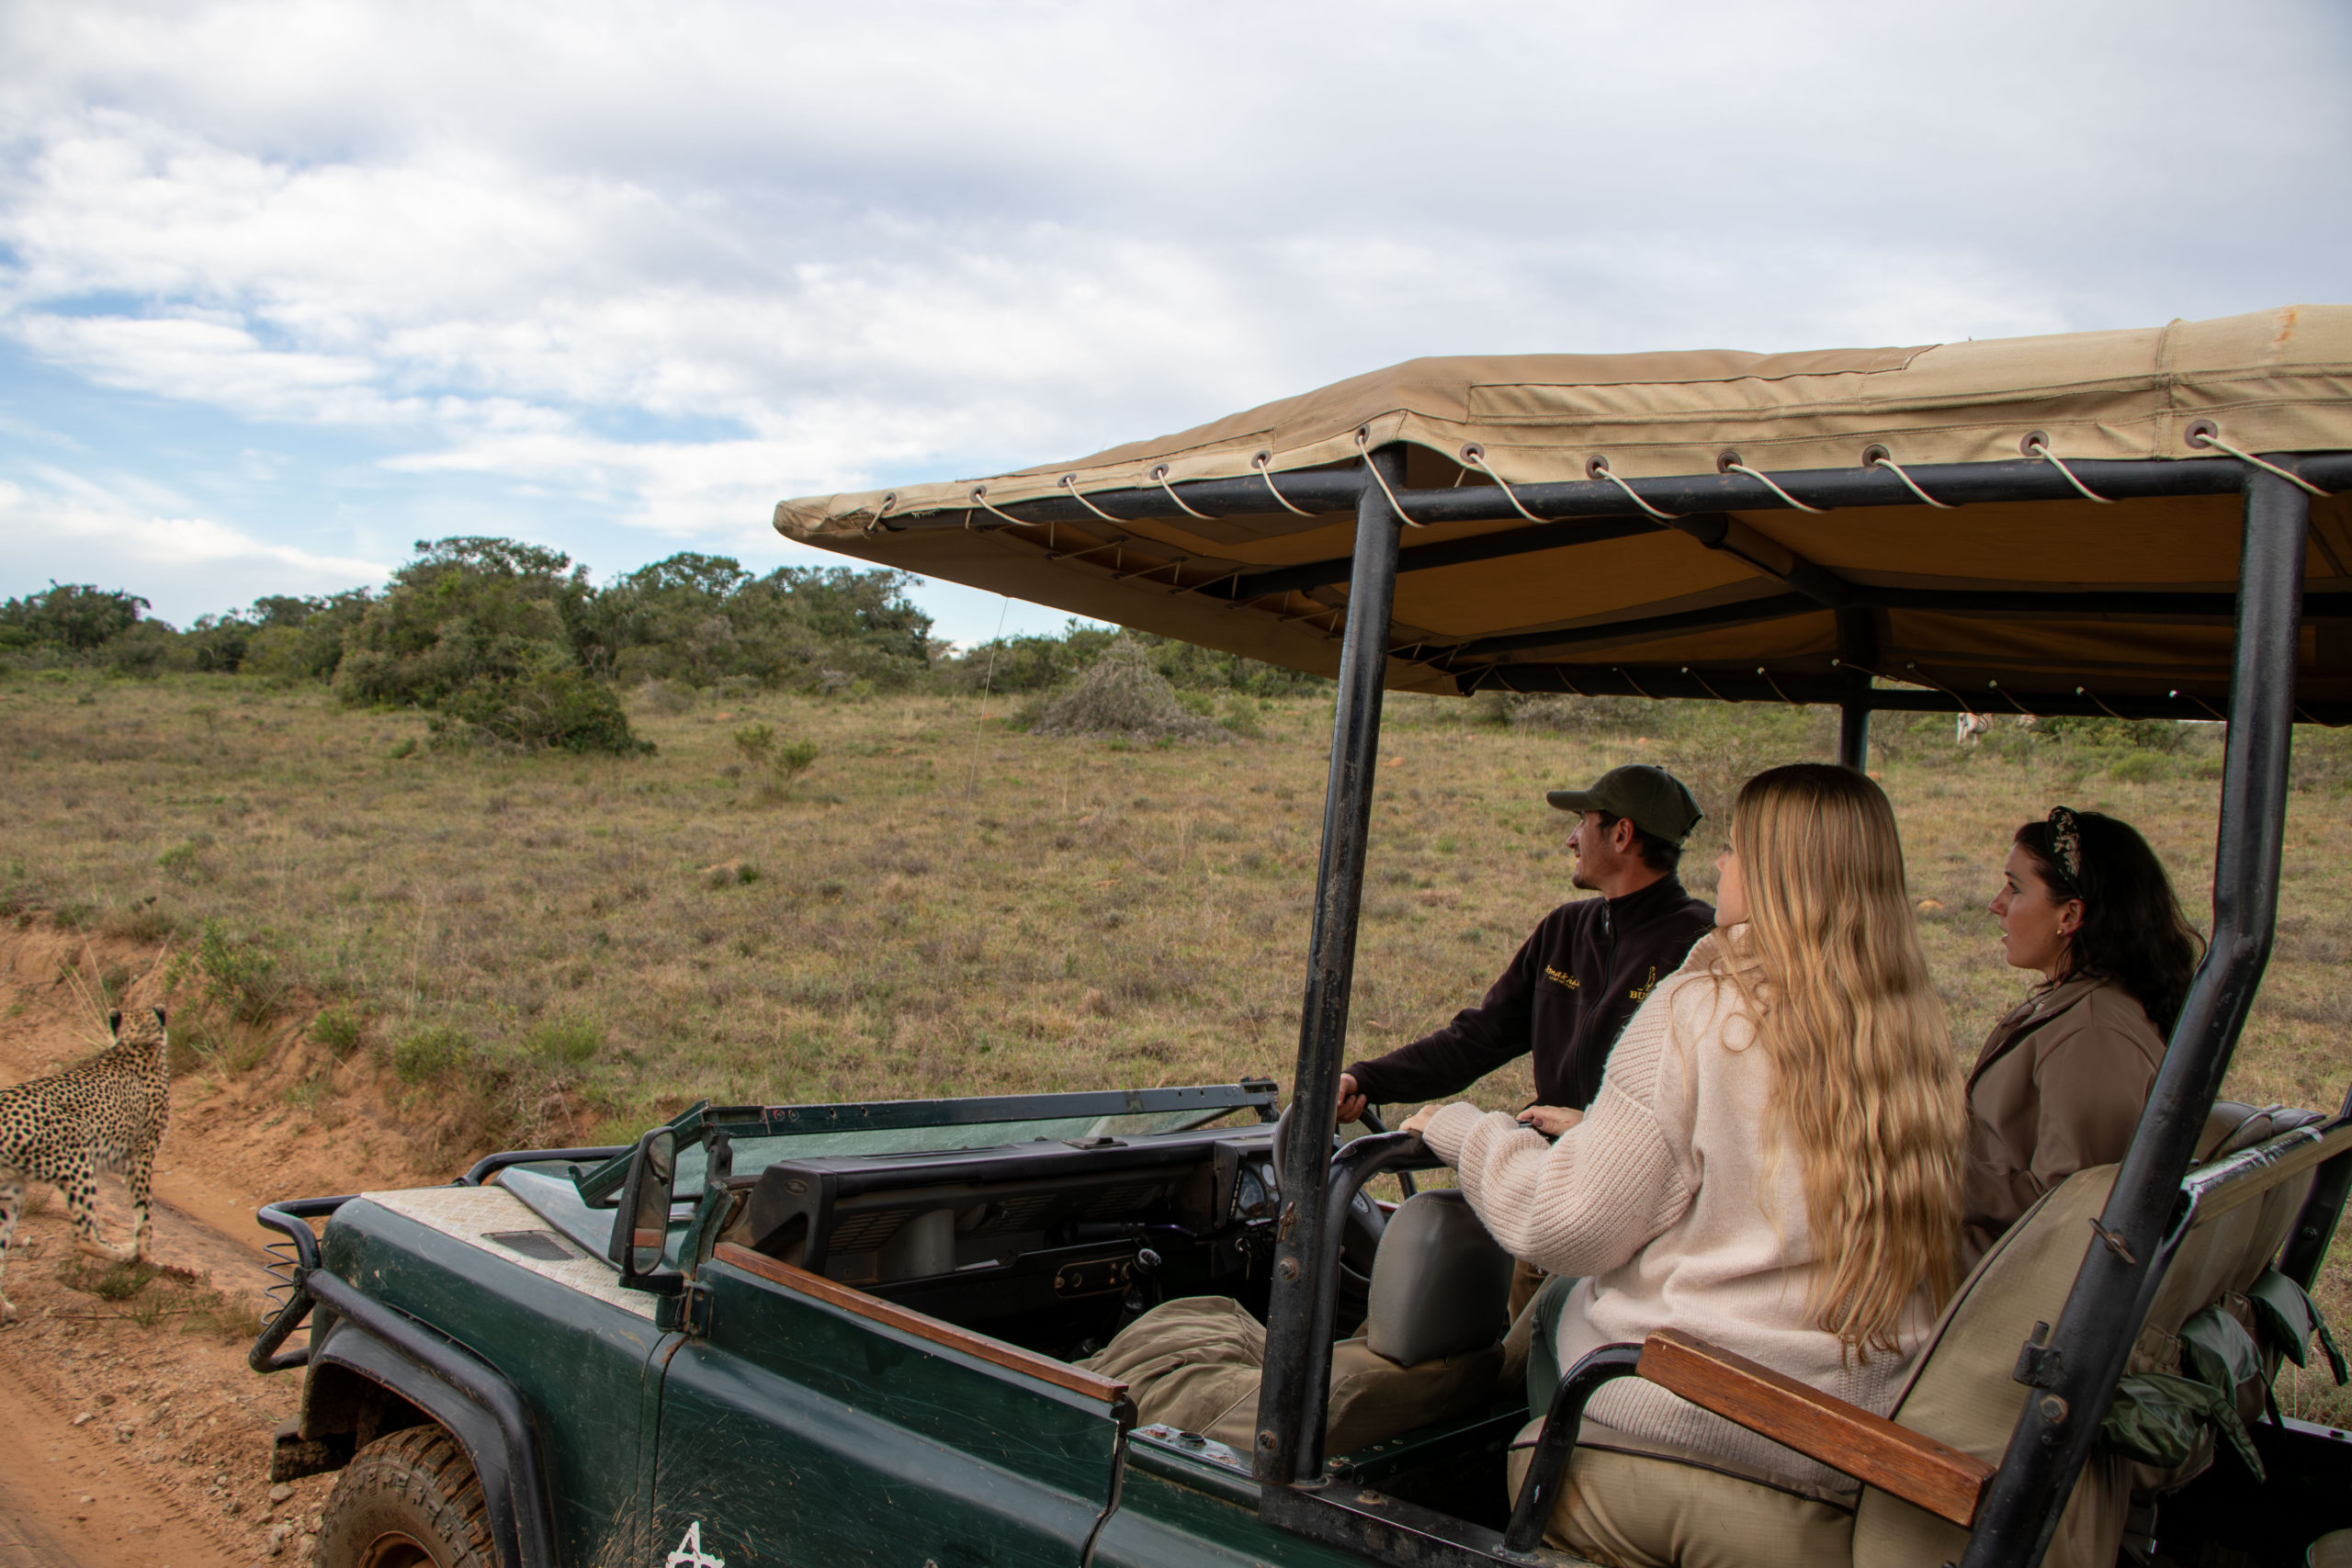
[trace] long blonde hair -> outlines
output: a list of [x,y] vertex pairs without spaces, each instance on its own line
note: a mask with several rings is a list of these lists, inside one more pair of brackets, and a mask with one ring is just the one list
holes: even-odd
[[1956,1284],[1962,1212],[1962,1156],[1967,1124],[1963,1087],[1917,932],[1893,810],[1882,790],[1858,773],[1825,764],[1799,764],[1768,770],[1749,780],[1737,795],[1730,833],[1749,915],[1743,940],[1719,962],[1739,990],[1773,1071],[1768,1113],[1798,1151],[1816,1262],[1812,1298],[1816,1323],[1859,1353],[1896,1348],[1902,1315],[1924,1282],[1939,1304]]

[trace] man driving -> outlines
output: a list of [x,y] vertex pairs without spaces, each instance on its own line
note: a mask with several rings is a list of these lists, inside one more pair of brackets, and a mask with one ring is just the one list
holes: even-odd
[[1606,1061],[1621,1032],[1657,981],[1678,969],[1695,942],[1713,926],[1713,909],[1688,894],[1675,874],[1683,842],[1702,815],[1689,789],[1660,767],[1634,764],[1610,769],[1589,789],[1548,791],[1549,805],[1580,816],[1568,841],[1576,856],[1571,883],[1602,897],[1565,902],[1544,919],[1478,1005],[1459,1012],[1449,1025],[1382,1056],[1349,1066],[1340,1079],[1340,1121],[1358,1119],[1368,1102],[1417,1103],[1447,1098],[1521,1055],[1532,1055],[1536,1100],[1519,1118],[1552,1136],[1578,1121],[1599,1091]]

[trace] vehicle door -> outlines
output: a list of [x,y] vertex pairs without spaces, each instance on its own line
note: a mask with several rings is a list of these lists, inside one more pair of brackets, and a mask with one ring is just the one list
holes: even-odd
[[685,1568],[776,1563],[1076,1564],[1115,1495],[1132,1411],[1120,1387],[1052,1359],[988,1339],[729,1245],[698,1272],[688,1336],[666,1359],[658,1428],[652,1548]]

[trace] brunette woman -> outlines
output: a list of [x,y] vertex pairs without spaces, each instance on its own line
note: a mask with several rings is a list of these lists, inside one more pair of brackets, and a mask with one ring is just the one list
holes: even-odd
[[[1562,1311],[1555,1342],[1564,1369],[1594,1348],[1677,1327],[1883,1415],[1890,1410],[1941,1302],[1957,1282],[1965,1114],[1956,1063],[1914,922],[1893,811],[1876,784],[1844,768],[1801,764],[1758,773],[1737,795],[1712,934],[1646,1000],[1617,1043],[1590,1111],[1552,1144],[1507,1115],[1463,1104],[1424,1109],[1405,1123],[1459,1172],[1461,1189],[1503,1247],[1556,1274],[1582,1276]],[[1611,1563],[1807,1562],[1846,1556],[1852,1483],[1809,1460],[1636,1379],[1612,1382],[1591,1399],[1590,1419],[1656,1452],[1662,1447],[1720,1474],[1686,1487],[1681,1468],[1589,1442],[1577,1448],[1549,1528],[1553,1542]]]
[[2118,818],[2061,807],[2018,829],[1991,911],[1999,922],[2007,964],[2042,976],[2033,994],[1995,1027],[1980,1052],[1969,1080],[1970,1129],[1967,1167],[1967,1259],[1971,1264],[2042,1194],[2079,1169],[2120,1161],[2136,1128],[2199,956],[2202,942],[2185,918],[2161,863],[2139,833]]

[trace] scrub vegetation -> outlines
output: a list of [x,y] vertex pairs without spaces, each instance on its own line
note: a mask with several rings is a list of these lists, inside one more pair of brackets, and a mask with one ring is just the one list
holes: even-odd
[[[246,674],[114,678],[99,668],[49,667],[0,677],[0,914],[169,947],[183,1073],[267,1075],[277,1053],[317,1044],[343,1066],[287,1090],[293,1114],[325,1118],[367,1068],[415,1141],[451,1168],[502,1143],[619,1140],[697,1098],[774,1102],[1160,1084],[1291,1074],[1331,712],[1325,694],[1180,692],[1223,706],[1225,743],[1139,744],[1028,732],[1019,694],[855,691],[662,678],[615,689],[620,713],[651,754],[430,745],[438,710],[346,706],[333,685]],[[1710,808],[1685,869],[1703,895],[1728,794],[1758,767],[1830,751],[1826,711],[1702,705],[1391,696],[1383,744],[1351,1031],[1359,1053],[1401,1043],[1476,998],[1544,911],[1568,894],[1566,824],[1540,791],[1634,759],[1674,766]],[[1951,717],[1881,716],[1873,760],[1898,807],[1925,942],[1963,1054],[2028,987],[1999,958],[1985,905],[2014,826],[2059,802],[2117,813],[2147,832],[2202,921],[2218,795],[2219,727],[2009,723],[1957,746]],[[2352,736],[2300,730],[2278,950],[2227,1089],[2235,1099],[2334,1108],[2351,1076]],[[2321,1378],[2281,1386],[2290,1410],[2352,1415]],[[2338,1322],[2352,1325],[2352,1259],[2338,1252],[2321,1294]],[[1524,1098],[1524,1074],[1502,1074],[1477,1092],[1498,1107]]]

